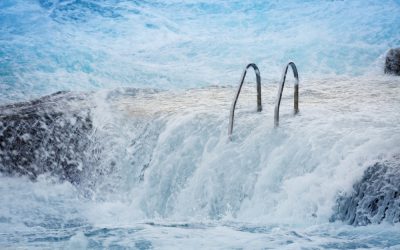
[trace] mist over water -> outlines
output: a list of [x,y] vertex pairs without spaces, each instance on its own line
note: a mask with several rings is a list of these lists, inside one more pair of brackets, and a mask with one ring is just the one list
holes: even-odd
[[277,79],[280,75],[283,64],[293,59],[299,66],[302,76],[339,75],[361,75],[380,72],[385,52],[400,43],[400,5],[398,1],[206,1],[152,1],[30,0],[19,1],[3,0],[0,4],[0,101],[5,102],[19,100],[63,90],[93,90],[125,86],[166,89],[235,84],[245,64],[252,62],[259,64],[263,79]]

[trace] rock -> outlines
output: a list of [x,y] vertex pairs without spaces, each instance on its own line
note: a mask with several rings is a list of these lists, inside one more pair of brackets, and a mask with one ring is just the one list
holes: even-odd
[[331,221],[340,220],[352,225],[357,225],[378,224],[384,221],[391,223],[400,223],[400,159],[396,159],[395,161],[388,161],[381,163],[377,163],[367,169],[364,174],[363,179],[354,185],[354,192],[351,194],[342,196],[337,200],[336,213],[331,217]]
[[13,104],[0,107],[0,173],[9,176],[28,176],[31,180],[35,180],[39,175],[46,173],[57,177],[61,180],[67,180],[73,183],[79,183],[83,169],[89,159],[91,138],[92,124],[90,112],[90,108],[86,105],[84,97],[75,94],[63,92],[59,92],[52,95],[46,96],[39,99],[27,102]]
[[384,72],[387,74],[392,74],[400,76],[400,48],[395,48],[389,50],[386,56],[385,64],[385,68]]

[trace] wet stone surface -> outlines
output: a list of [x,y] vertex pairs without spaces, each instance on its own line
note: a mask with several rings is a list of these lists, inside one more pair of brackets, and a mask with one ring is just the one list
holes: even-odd
[[395,48],[389,50],[386,56],[385,65],[385,70],[384,70],[386,74],[391,74],[400,76],[400,48]]
[[336,213],[331,219],[332,221],[341,220],[353,225],[357,225],[378,224],[382,222],[396,223],[400,223],[400,166],[399,159],[396,161],[388,161],[374,164],[366,170],[362,179],[354,185],[354,193],[340,197],[337,202]]
[[89,154],[91,139],[92,124],[90,112],[90,108],[83,104],[84,97],[62,92],[57,93],[28,102],[18,103],[0,107],[0,171],[3,175],[14,176],[27,176],[34,181],[40,174],[48,173],[60,178],[60,180],[67,180],[73,183],[79,183],[83,169],[88,159],[87,154]]

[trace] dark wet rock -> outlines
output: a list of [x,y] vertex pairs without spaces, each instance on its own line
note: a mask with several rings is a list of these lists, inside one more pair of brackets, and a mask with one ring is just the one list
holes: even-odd
[[385,70],[384,70],[386,74],[392,74],[400,76],[400,48],[395,48],[389,50],[386,56],[385,66]]
[[378,224],[382,222],[396,223],[400,222],[400,158],[393,161],[386,161],[381,163],[377,163],[367,169],[364,174],[363,179],[354,185],[354,193],[340,197],[337,202],[336,211],[335,215],[331,217],[331,221],[340,220],[352,225],[357,225]]
[[91,158],[86,156],[90,153],[91,134],[93,129],[90,110],[84,96],[65,92],[59,92],[52,95],[46,96],[36,100],[8,105],[0,107],[0,171],[3,175],[12,176],[27,176],[34,181],[41,174],[48,173],[59,178],[61,180],[67,180],[73,183],[79,183],[82,175],[83,169],[87,162]]

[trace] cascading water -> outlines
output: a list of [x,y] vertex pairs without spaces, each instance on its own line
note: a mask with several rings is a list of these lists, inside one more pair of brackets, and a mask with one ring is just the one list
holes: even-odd
[[[112,249],[249,248],[305,249],[400,248],[399,214],[400,120],[400,77],[382,74],[386,49],[400,45],[400,3],[396,1],[335,1],[323,2],[235,1],[231,2],[199,1],[144,2],[136,1],[47,0],[11,1],[5,0],[0,3],[0,188],[0,248],[108,248]],[[235,128],[231,141],[228,137],[229,109],[242,68],[250,61],[257,62],[261,71],[263,112],[256,112],[256,89],[253,75],[248,75],[250,82],[242,89],[235,115]],[[296,62],[300,76],[300,114],[292,116],[293,79],[288,75],[281,107],[280,127],[274,128],[273,110],[281,68],[290,58]],[[73,91],[50,94],[62,90]]]

